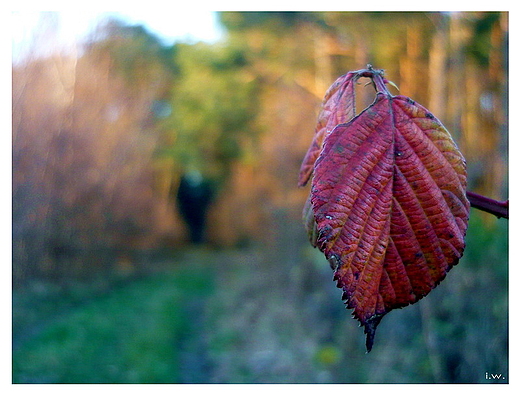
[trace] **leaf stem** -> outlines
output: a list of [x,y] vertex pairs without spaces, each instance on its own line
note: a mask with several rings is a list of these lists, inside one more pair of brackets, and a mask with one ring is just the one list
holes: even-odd
[[469,201],[471,206],[475,208],[497,216],[497,218],[503,218],[508,219],[509,217],[508,205],[509,201],[498,201],[475,193],[467,191],[466,195]]
[[366,77],[371,79],[375,89],[377,93],[378,92],[391,96],[391,95],[386,86],[387,81],[384,77],[384,69],[374,69],[371,64],[367,64],[367,69],[363,69],[358,71],[358,76],[362,77]]
[[385,80],[383,77],[382,69],[379,73],[374,73],[372,80],[374,83],[377,92],[380,92],[387,95],[391,96],[391,95],[386,86],[386,84]]

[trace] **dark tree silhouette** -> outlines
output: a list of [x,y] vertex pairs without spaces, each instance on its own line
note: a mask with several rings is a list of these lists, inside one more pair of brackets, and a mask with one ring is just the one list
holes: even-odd
[[204,243],[207,211],[213,197],[213,189],[209,181],[202,176],[198,171],[192,171],[182,175],[177,194],[177,204],[181,215],[189,229],[191,242],[196,243]]

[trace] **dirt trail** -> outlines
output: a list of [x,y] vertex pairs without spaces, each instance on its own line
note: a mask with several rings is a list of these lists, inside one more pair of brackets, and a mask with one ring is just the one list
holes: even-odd
[[[312,250],[304,249],[293,250],[290,245],[273,249],[250,249],[207,253],[208,264],[215,269],[214,293],[199,301],[190,304],[191,316],[196,318],[191,336],[185,340],[182,349],[183,382],[204,382],[219,383],[242,382],[249,383],[326,382],[331,380],[331,373],[316,360],[324,346],[334,338],[334,325],[348,317],[339,299],[339,293],[332,281],[330,269],[325,262],[322,267],[315,262]],[[201,259],[200,253],[184,257],[184,264]],[[310,253],[311,257],[304,256]]]

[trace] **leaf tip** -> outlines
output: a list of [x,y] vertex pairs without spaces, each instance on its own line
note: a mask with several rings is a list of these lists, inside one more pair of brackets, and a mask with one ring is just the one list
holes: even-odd
[[376,314],[369,318],[364,324],[365,328],[366,340],[366,353],[368,354],[372,349],[374,342],[376,329],[384,315],[385,314]]

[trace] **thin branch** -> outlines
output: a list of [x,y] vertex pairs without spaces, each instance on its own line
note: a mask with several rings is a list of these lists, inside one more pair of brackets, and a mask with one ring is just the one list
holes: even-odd
[[504,201],[498,201],[475,193],[467,191],[466,195],[472,207],[487,212],[496,216],[499,218],[509,218],[509,213],[508,209],[509,207],[508,200]]

